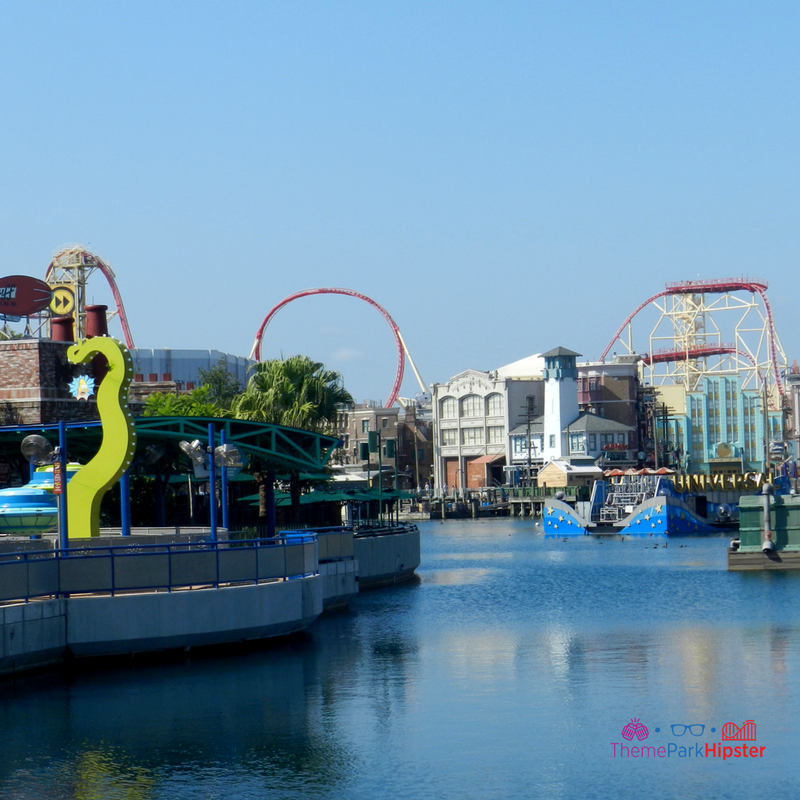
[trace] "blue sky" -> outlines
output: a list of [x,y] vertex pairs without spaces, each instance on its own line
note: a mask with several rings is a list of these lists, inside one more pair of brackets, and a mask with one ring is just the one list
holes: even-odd
[[[778,330],[790,362],[800,354],[796,320],[798,252],[800,4],[786,2],[462,2],[53,2],[0,4],[0,228],[8,273],[42,276],[54,252],[66,243],[81,242],[115,268],[137,346],[213,348],[247,356],[260,322],[272,306],[296,290],[337,285],[369,294],[395,318],[426,381],[442,381],[469,367],[489,369],[561,344],[595,359],[632,308],[671,281],[746,275],[767,278]],[[278,314],[266,333],[264,356],[306,353],[341,371],[355,398],[387,398],[395,373],[394,344],[379,313],[350,298],[316,297],[291,304]],[[109,296],[99,276],[89,290],[97,303]],[[416,391],[409,369],[403,393]]]

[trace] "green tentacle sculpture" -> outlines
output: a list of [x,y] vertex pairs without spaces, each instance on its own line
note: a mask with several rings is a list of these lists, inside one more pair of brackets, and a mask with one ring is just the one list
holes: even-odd
[[109,368],[97,392],[97,406],[102,424],[102,441],[98,452],[70,481],[67,488],[67,501],[68,533],[70,539],[100,536],[100,505],[104,494],[121,476],[130,465],[135,451],[136,433],[132,416],[128,408],[128,391],[133,375],[133,362],[127,348],[115,338],[101,336],[78,342],[67,350],[67,359],[76,364],[84,363],[97,354],[105,355]]

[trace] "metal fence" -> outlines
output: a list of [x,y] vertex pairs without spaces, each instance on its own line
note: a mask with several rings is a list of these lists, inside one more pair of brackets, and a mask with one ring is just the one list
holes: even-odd
[[318,573],[318,545],[315,533],[305,531],[270,540],[257,539],[195,543],[124,544],[111,546],[71,548],[66,550],[32,551],[0,554],[0,601],[23,601],[43,597],[57,598],[88,594],[111,594],[150,591],[171,591],[301,578]]
[[513,487],[508,490],[510,498],[531,498],[554,497],[559,493],[563,493],[564,496],[573,497],[578,496],[585,487],[569,486],[563,487]]

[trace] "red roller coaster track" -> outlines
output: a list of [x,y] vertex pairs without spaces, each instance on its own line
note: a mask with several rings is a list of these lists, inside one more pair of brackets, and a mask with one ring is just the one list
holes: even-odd
[[387,321],[392,331],[395,341],[398,355],[397,370],[395,380],[386,407],[392,407],[399,393],[404,375],[405,361],[404,348],[398,326],[386,310],[376,302],[367,296],[352,290],[341,288],[315,288],[297,292],[285,298],[269,311],[257,332],[251,355],[259,362],[261,358],[261,346],[264,333],[269,323],[278,311],[291,302],[300,298],[320,294],[337,294],[356,298],[366,302],[378,310]]
[[[114,274],[110,267],[100,258],[91,252],[84,250],[74,250],[75,254],[80,256],[86,263],[99,269],[106,279],[111,289],[118,313],[126,345],[130,350],[135,347],[125,311],[121,295],[115,280]],[[68,250],[61,250],[53,259],[46,270],[45,281],[47,281],[55,265],[55,261]]]
[[678,350],[671,348],[662,349],[655,351],[651,354],[643,354],[642,360],[648,366],[652,363],[669,363],[677,361],[689,360],[718,355],[725,355],[733,353],[737,353],[741,354],[733,344],[725,344],[717,346],[709,346],[693,347],[686,350]]
[[[738,291],[745,291],[760,295],[766,311],[769,329],[770,355],[774,376],[780,393],[784,393],[775,339],[775,333],[772,309],[766,293],[769,284],[764,280],[745,278],[729,278],[721,279],[666,283],[665,290],[655,294],[642,303],[630,314],[619,328],[601,355],[600,360],[604,360],[615,343],[636,315],[646,307],[660,298],[672,295],[709,293],[722,294]],[[681,360],[687,357],[677,351],[675,360]],[[668,361],[666,357],[658,359],[654,353],[654,361]],[[703,355],[713,355],[711,352]]]

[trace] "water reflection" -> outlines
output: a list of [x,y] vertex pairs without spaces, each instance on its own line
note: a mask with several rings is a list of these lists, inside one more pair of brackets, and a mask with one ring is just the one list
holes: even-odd
[[[3,703],[3,729],[26,743],[27,754],[6,746],[0,769],[0,781],[9,781],[24,763],[23,779],[32,757],[44,766],[59,752],[67,761],[58,760],[58,784],[80,797],[91,786],[106,784],[106,790],[86,796],[101,797],[116,796],[115,785],[125,786],[126,797],[148,797],[153,784],[152,771],[161,772],[159,763],[148,769],[120,766],[143,757],[150,762],[153,756],[203,771],[218,764],[238,765],[254,777],[310,787],[335,785],[349,770],[357,756],[326,719],[325,708],[336,707],[337,675],[358,657],[358,648],[319,650],[309,639],[297,639],[293,643],[257,652],[242,651],[238,658],[191,658],[182,663],[96,673],[78,673],[72,681],[47,692],[35,687],[32,695],[25,694],[25,681],[18,687],[22,695]],[[46,699],[47,713],[19,714],[20,706],[37,706]]]
[[425,574],[424,581],[427,583],[433,583],[441,585],[467,585],[480,583],[486,579],[490,574],[491,570],[484,568],[464,568],[460,569],[440,570]]
[[[717,796],[759,798],[787,795],[799,776],[794,755],[800,712],[800,580],[727,573],[718,541],[689,540],[690,548],[649,549],[617,542],[543,540],[521,521],[499,521],[490,525],[451,522],[425,528],[420,579],[412,584],[362,594],[349,611],[324,617],[309,633],[278,644],[163,663],[137,661],[127,667],[47,676],[0,685],[0,724],[5,735],[0,765],[0,797],[15,800],[77,798],[347,798],[404,797],[541,798]],[[653,742],[664,742],[672,724],[704,724],[707,732],[729,721],[757,720],[760,744],[767,745],[771,763],[624,763],[609,757],[609,745],[633,716],[644,720]]]

